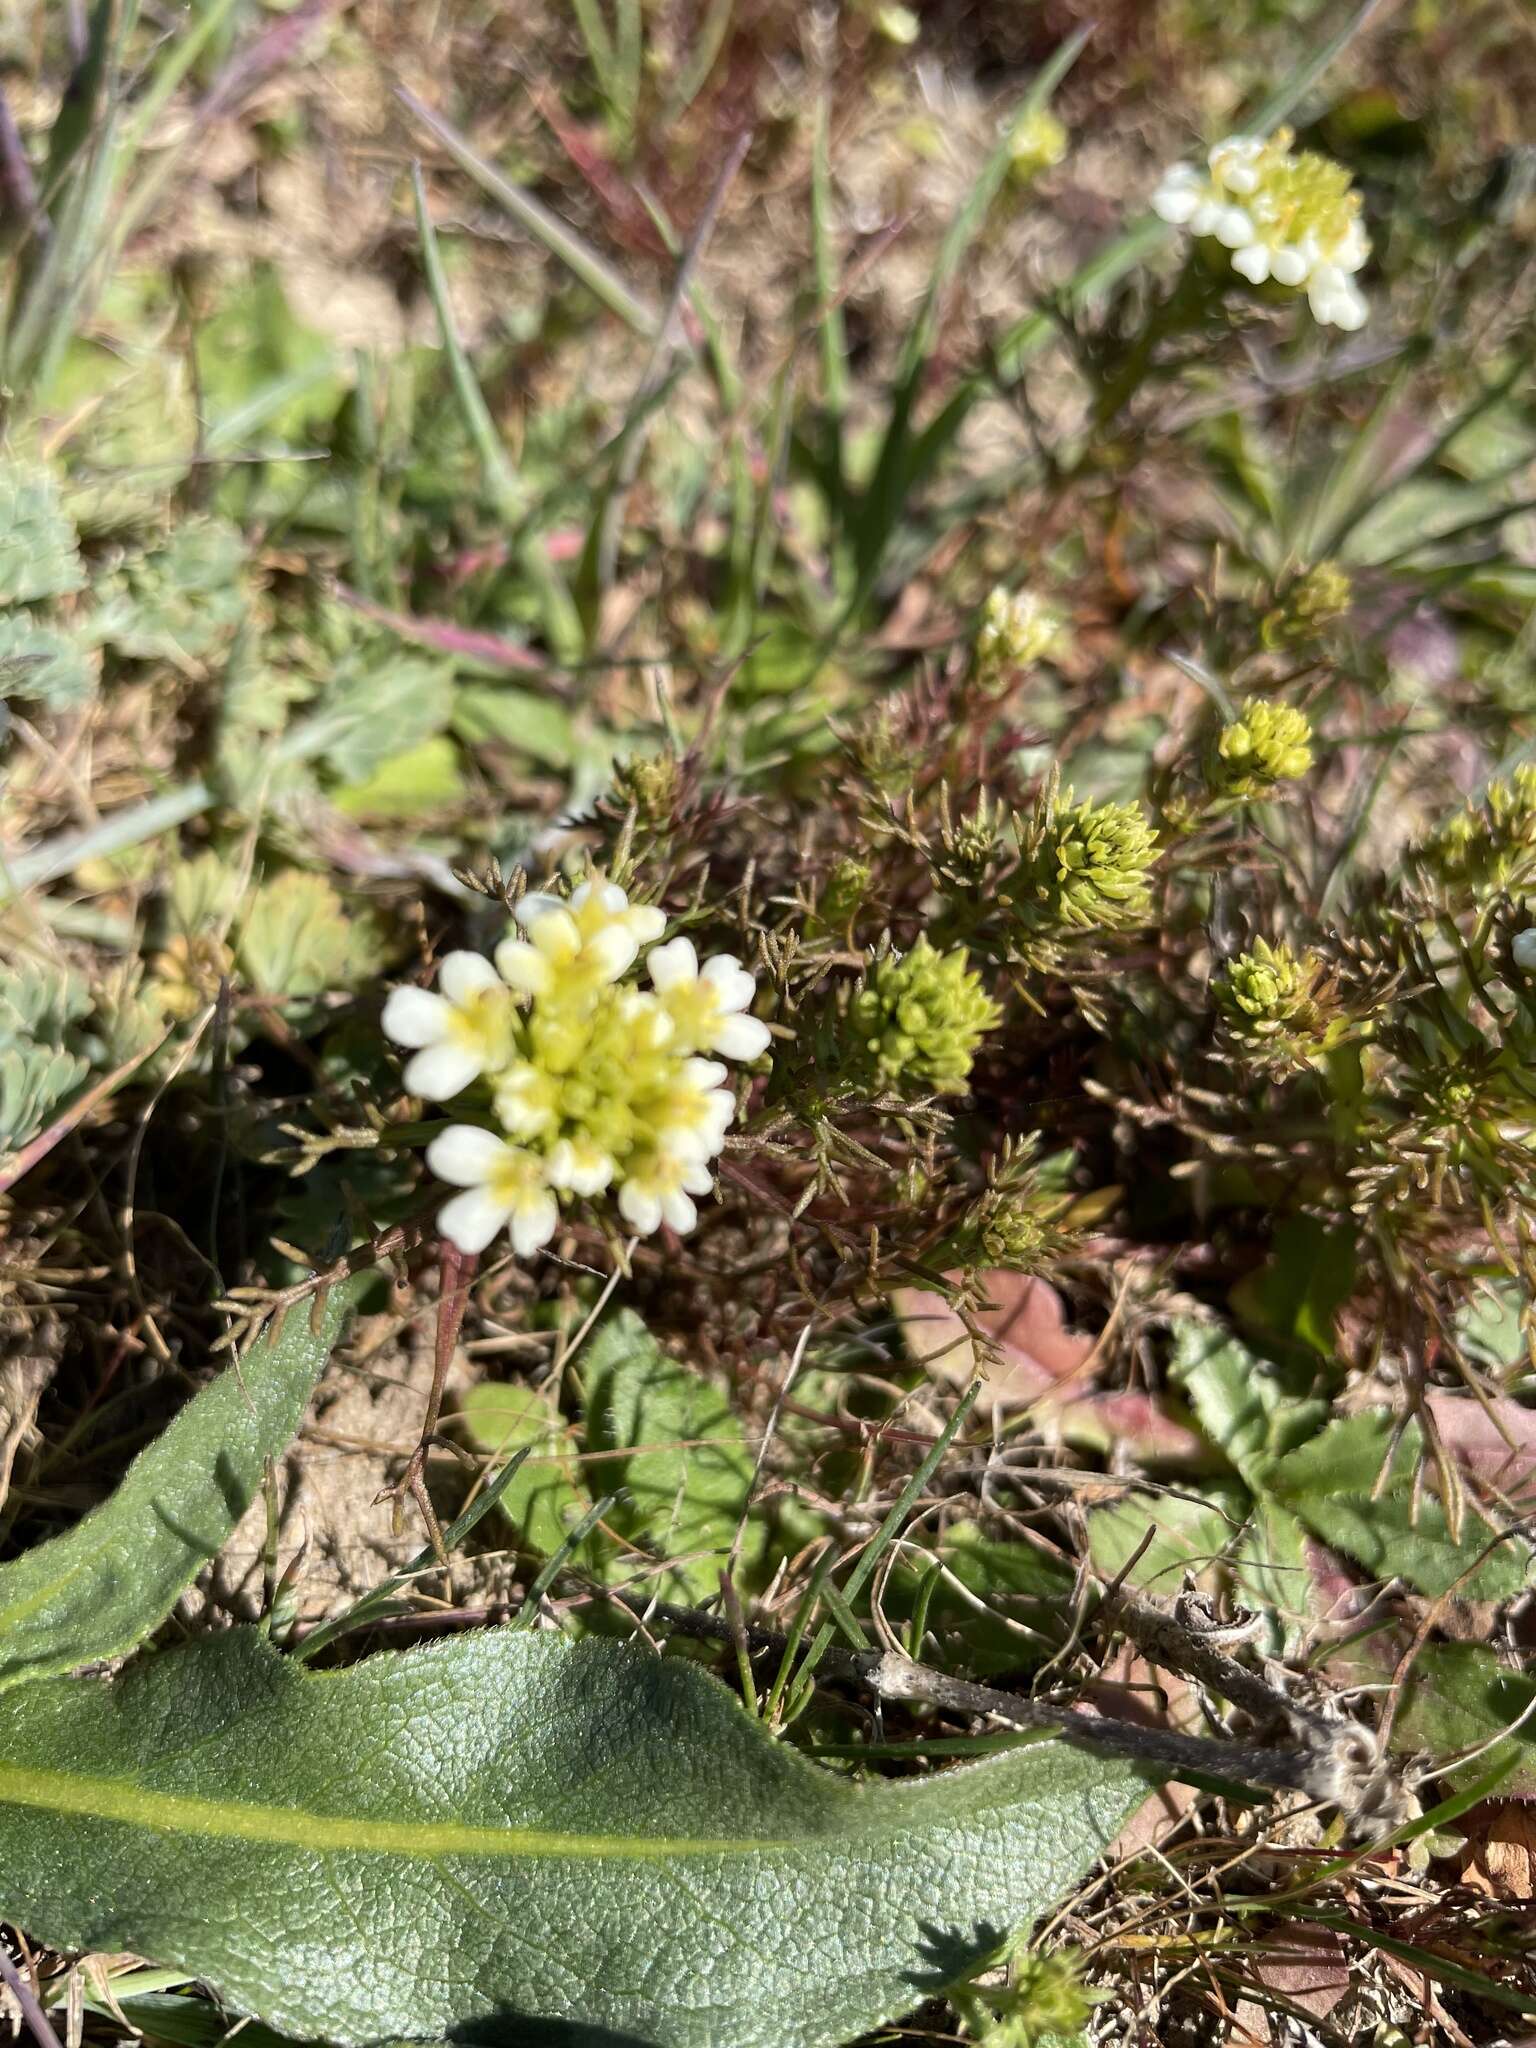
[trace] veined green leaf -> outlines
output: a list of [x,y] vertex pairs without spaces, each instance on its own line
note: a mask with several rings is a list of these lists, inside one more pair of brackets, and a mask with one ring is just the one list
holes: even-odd
[[97,1951],[127,1948],[205,1979],[232,2005],[294,2035],[345,2044],[473,2031],[478,2038],[674,2048],[801,2048],[842,2042],[912,2007],[1058,1898],[1103,1847],[1146,1788],[1139,1774],[1050,1741],[920,1781],[866,1787],[824,1772],[775,1740],[698,1668],[625,1645],[498,1630],[316,1676],[279,1657],[254,1631],[236,1631],[148,1660],[114,1682],[53,1681],[0,1700],[0,1912],[40,1940]]
[[280,1326],[187,1403],[163,1434],[134,1461],[115,1493],[70,1530],[0,1567],[0,1690],[126,1654],[155,1629],[199,1570],[220,1549],[257,1492],[266,1459],[280,1452],[296,1431],[350,1306],[350,1288],[333,1288],[313,1330],[304,1310],[292,1311]]
[[[637,1316],[626,1310],[601,1326],[585,1351],[589,1448],[630,1453],[625,1459],[605,1461],[605,1482],[625,1489],[624,1501],[611,1518],[615,1527],[676,1561],[661,1584],[671,1598],[690,1599],[712,1594],[748,1500],[753,1468],[738,1419],[717,1388],[665,1354]],[[746,1532],[754,1550],[760,1552],[764,1533],[760,1524]]]
[[1523,1534],[1511,1538],[1478,1562],[1494,1531],[1469,1504],[1458,1536],[1452,1534],[1443,1505],[1428,1490],[1415,1499],[1414,1476],[1425,1452],[1418,1424],[1410,1423],[1392,1448],[1392,1418],[1381,1412],[1338,1418],[1317,1438],[1286,1455],[1269,1473],[1270,1491],[1320,1537],[1381,1578],[1400,1576],[1432,1598],[1456,1585],[1466,1598],[1496,1600],[1515,1597],[1532,1581],[1530,1546]]

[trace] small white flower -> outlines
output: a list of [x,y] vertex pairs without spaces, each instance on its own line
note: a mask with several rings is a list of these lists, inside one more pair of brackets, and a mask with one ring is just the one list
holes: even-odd
[[711,1051],[732,1059],[750,1061],[766,1050],[771,1038],[767,1025],[747,1014],[757,991],[753,976],[731,955],[717,955],[700,967],[693,943],[684,936],[651,950],[645,963],[652,983],[674,1024],[678,1048]]
[[699,1160],[679,1151],[657,1148],[630,1162],[617,1196],[619,1210],[639,1235],[650,1235],[665,1222],[681,1236],[691,1231],[697,1223],[697,1209],[691,1196],[711,1193],[714,1183],[708,1167]]
[[508,1229],[515,1252],[525,1258],[549,1242],[558,1227],[559,1211],[540,1156],[476,1126],[454,1124],[433,1139],[426,1152],[427,1164],[438,1177],[465,1190],[445,1203],[437,1218],[439,1231],[466,1255],[478,1254],[504,1228]]
[[546,1071],[528,1061],[516,1060],[496,1077],[494,1103],[497,1118],[509,1135],[521,1139],[535,1138],[548,1128],[554,1118],[558,1104],[558,1085]]
[[438,971],[441,994],[409,985],[392,990],[382,1013],[382,1029],[396,1043],[416,1050],[404,1070],[405,1087],[413,1094],[435,1101],[447,1100],[505,1061],[510,1051],[513,1009],[510,993],[487,959],[467,950],[446,954]]
[[718,1062],[691,1057],[683,1061],[673,1084],[659,1097],[645,1103],[645,1114],[665,1148],[703,1159],[712,1158],[721,1150],[726,1132],[735,1115],[735,1100],[723,1085],[729,1071]]
[[653,905],[630,905],[625,890],[614,883],[595,876],[574,889],[570,898],[570,906],[585,934],[599,923],[598,912],[602,921],[620,924],[642,948],[659,939],[667,921],[665,912]]
[[514,913],[528,937],[508,936],[496,949],[495,964],[505,982],[523,994],[536,998],[562,993],[582,996],[617,981],[633,962],[639,949],[638,941],[624,923],[605,919],[588,939],[568,907],[549,897],[530,895],[520,900]]
[[599,1194],[610,1185],[617,1169],[613,1157],[588,1139],[560,1139],[550,1151],[547,1161],[547,1175],[550,1185],[557,1190],[587,1196]]

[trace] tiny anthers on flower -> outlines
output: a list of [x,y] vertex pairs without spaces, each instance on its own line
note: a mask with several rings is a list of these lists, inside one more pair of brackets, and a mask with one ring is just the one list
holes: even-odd
[[1370,243],[1360,218],[1360,199],[1344,166],[1312,151],[1294,151],[1292,131],[1280,127],[1268,138],[1232,136],[1209,150],[1204,169],[1188,163],[1174,164],[1164,175],[1152,197],[1152,208],[1163,220],[1198,237],[1214,239],[1231,252],[1232,268],[1255,285],[1269,280],[1305,292],[1317,322],[1353,332],[1365,324],[1369,306],[1354,281],[1370,255]]
[[[461,1190],[439,1211],[439,1228],[464,1254],[479,1253],[504,1229],[518,1255],[528,1256],[555,1236],[563,1203],[612,1193],[620,1215],[635,1232],[690,1231],[698,1221],[695,1198],[713,1192],[712,1162],[737,1111],[724,1060],[755,1061],[771,1043],[768,1027],[750,1013],[757,989],[752,974],[731,954],[700,961],[689,938],[658,945],[666,919],[657,907],[630,903],[623,888],[595,876],[566,897],[527,895],[515,907],[516,924],[489,960],[470,952],[452,952],[443,961],[437,990],[397,988],[384,1006],[384,1032],[414,1053],[403,1075],[410,1092],[441,1102],[473,1089],[472,1112],[485,1120],[452,1124],[431,1140],[426,1160],[435,1173]],[[626,977],[641,963],[652,984],[647,991]]]

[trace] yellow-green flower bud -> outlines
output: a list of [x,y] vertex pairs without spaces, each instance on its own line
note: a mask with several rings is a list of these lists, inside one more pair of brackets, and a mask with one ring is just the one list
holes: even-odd
[[1022,1198],[994,1188],[979,1200],[968,1222],[967,1236],[972,1237],[982,1262],[988,1267],[1025,1272],[1035,1271],[1056,1241],[1056,1235],[1037,1212]]
[[878,961],[851,1008],[851,1023],[882,1086],[940,1093],[964,1092],[980,1039],[1001,1020],[1001,1009],[985,992],[962,947],[941,955],[924,937],[905,955],[891,954]]
[[617,807],[624,811],[634,810],[639,826],[657,831],[671,822],[680,787],[679,763],[673,754],[643,755],[636,754],[616,764],[613,773],[613,795]]
[[1208,777],[1214,795],[1234,799],[1256,799],[1270,794],[1280,783],[1303,776],[1312,768],[1312,729],[1305,713],[1291,706],[1250,698],[1238,719],[1224,726],[1218,738]]
[[1030,923],[1063,929],[1123,931],[1145,923],[1152,912],[1148,875],[1158,854],[1155,833],[1138,803],[1074,803],[1070,788],[1060,797],[1052,787],[1041,795],[1031,819],[1021,827],[1021,864],[1008,885],[1008,892]]
[[1061,162],[1067,151],[1068,133],[1062,122],[1048,108],[1037,108],[1020,122],[1011,138],[1009,146],[1009,173],[1017,183],[1028,184],[1043,172]]
[[867,862],[852,856],[843,856],[833,866],[817,900],[814,913],[807,923],[807,929],[811,936],[845,933],[863,902],[871,879],[871,868]]
[[1349,612],[1353,598],[1352,580],[1336,562],[1327,559],[1307,571],[1289,590],[1283,603],[1265,615],[1261,629],[1263,644],[1271,650],[1312,644]]
[[1015,670],[1037,663],[1061,647],[1066,633],[1060,615],[1035,593],[1026,589],[1011,594],[1000,586],[990,592],[984,604],[975,644],[974,674],[977,685],[990,696],[1000,693]]
[[1320,960],[1310,952],[1299,956],[1283,943],[1272,946],[1260,937],[1251,949],[1232,960],[1212,988],[1222,1018],[1235,1035],[1252,1040],[1268,1040],[1314,1033],[1322,1022],[1318,994],[1322,972]]
[[1491,782],[1482,804],[1472,803],[1446,820],[1417,851],[1418,864],[1447,889],[1485,896],[1523,888],[1536,876],[1536,765],[1518,767],[1510,779]]

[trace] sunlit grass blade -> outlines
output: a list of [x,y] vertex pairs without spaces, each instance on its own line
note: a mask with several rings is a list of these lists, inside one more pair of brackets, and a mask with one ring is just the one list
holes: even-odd
[[453,312],[439,246],[427,203],[420,163],[412,166],[412,187],[416,227],[421,246],[425,276],[458,408],[478,457],[487,492],[499,514],[509,522],[517,519],[522,509],[522,494],[514,468],[492,419],[462,341]]
[[557,257],[609,309],[640,334],[653,338],[661,326],[658,315],[624,284],[615,271],[586,242],[527,193],[506,178],[474,150],[456,128],[401,85],[395,89],[409,112],[434,136],[451,157],[504,210]]

